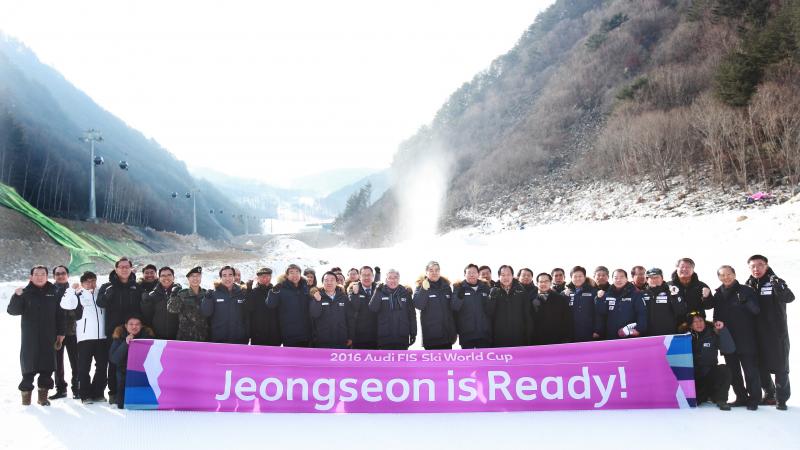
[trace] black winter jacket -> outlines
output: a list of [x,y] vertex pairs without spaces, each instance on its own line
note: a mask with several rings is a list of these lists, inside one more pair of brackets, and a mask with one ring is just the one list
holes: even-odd
[[64,336],[66,329],[66,316],[60,306],[59,288],[48,281],[43,287],[37,287],[30,282],[24,289],[21,295],[13,294],[6,310],[10,315],[21,316],[21,332],[20,365],[22,374],[38,372],[51,372],[55,370],[55,345],[57,336]]
[[153,330],[157,339],[175,340],[177,336],[179,319],[178,315],[169,311],[167,305],[170,297],[181,290],[180,284],[173,284],[168,290],[159,284],[152,290],[143,296],[141,306],[144,322],[149,324]]
[[595,311],[597,301],[597,288],[593,287],[587,280],[583,286],[577,287],[572,283],[567,284],[569,291],[569,304],[572,310],[573,324],[573,342],[585,342],[594,340],[593,334],[596,333],[601,337],[604,333],[604,324],[598,323],[598,317]]
[[401,285],[392,290],[386,284],[380,284],[376,288],[368,304],[369,310],[377,314],[377,342],[379,347],[388,346],[409,346],[416,340],[417,330],[416,312],[412,300],[412,293],[410,289]]
[[493,320],[493,347],[510,347],[531,345],[533,340],[532,301],[531,294],[515,279],[508,291],[499,285],[490,291],[489,313]]
[[[348,287],[349,305],[352,311],[351,313],[355,323],[354,328],[353,342],[354,346],[369,345],[377,345],[377,314],[369,310],[369,301],[376,288],[375,282],[370,288],[370,292],[367,293],[360,281],[353,283]],[[358,293],[353,293],[353,286],[358,286]]]
[[210,342],[246,344],[249,338],[249,309],[250,305],[246,302],[245,293],[240,286],[234,283],[229,291],[224,285],[220,284],[213,290],[208,290],[201,304],[201,313],[206,317],[210,317]]
[[[677,271],[673,271],[669,285],[677,287],[679,292],[676,295],[680,297],[686,305],[686,309],[687,313],[695,311],[700,312],[705,318],[705,310],[711,309],[712,301],[711,297],[704,300],[702,296],[702,292],[703,288],[711,288],[705,283],[700,281],[696,273],[693,274],[687,286],[680,282]],[[688,319],[684,316],[680,322],[684,322]]]
[[566,343],[572,342],[573,332],[573,322],[572,311],[567,297],[553,290],[543,293],[539,293],[538,288],[532,301],[532,315],[534,335],[533,345],[542,345]]
[[465,281],[453,283],[453,293],[451,305],[455,315],[456,326],[459,337],[459,342],[482,341],[491,343],[493,338],[492,321],[490,314],[490,298],[491,288],[484,282],[478,281],[477,285],[472,286]]
[[297,286],[293,285],[290,281],[281,276],[276,284],[269,292],[267,299],[267,306],[272,309],[277,309],[278,313],[283,344],[289,346],[301,343],[311,343],[312,337],[309,309],[309,290],[305,278],[301,278]]
[[684,321],[688,312],[685,303],[679,294],[679,288],[675,286],[670,286],[666,283],[662,283],[662,285],[657,287],[649,287],[642,293],[642,297],[647,307],[648,320],[647,327],[647,334],[650,336],[669,335],[678,333],[678,325]]
[[267,299],[269,292],[273,287],[271,283],[267,286],[257,285],[248,289],[247,300],[251,306],[252,312],[250,323],[251,324],[250,333],[252,345],[257,345],[280,346],[282,342],[279,318],[276,309],[267,308]]
[[337,286],[332,298],[322,289],[316,291],[321,295],[321,300],[317,301],[312,297],[309,301],[309,311],[312,323],[312,342],[314,347],[323,348],[347,348],[347,341],[352,339],[354,332],[354,322],[351,309],[348,304],[348,299],[342,286]]
[[728,289],[722,285],[716,289],[712,301],[712,307],[714,308],[713,321],[722,321],[733,337],[736,347],[736,353],[743,355],[758,355],[758,350],[756,328],[756,318],[760,311],[757,295],[750,287],[743,285],[736,281]]
[[112,336],[117,326],[122,325],[132,315],[142,315],[141,306],[142,292],[139,288],[133,275],[129,275],[127,282],[122,282],[118,277],[115,271],[112,271],[109,276],[109,282],[102,285],[99,289],[96,304],[100,307],[105,308],[106,332],[106,336]]
[[451,305],[452,291],[449,280],[441,276],[436,282],[429,282],[429,289],[424,288],[424,278],[418,280],[416,289],[413,298],[414,307],[421,311],[420,320],[422,331],[423,347],[455,344],[457,336],[455,322]]
[[790,346],[787,319],[786,305],[795,299],[793,292],[789,289],[785,281],[776,276],[770,267],[762,278],[756,279],[751,276],[746,284],[753,289],[758,297],[758,302],[760,310],[756,323],[759,348],[759,364],[771,372],[779,372],[788,371],[789,365],[789,350]]
[[635,329],[642,335],[646,335],[648,329],[646,304],[642,299],[642,293],[635,288],[633,284],[629,282],[619,290],[613,284],[605,293],[604,297],[598,301],[598,307],[596,311],[602,318],[606,325],[606,339],[616,339],[620,338],[618,331],[622,328],[630,324],[636,323]]
[[706,321],[706,326],[702,333],[698,333],[692,330],[692,345],[694,364],[695,378],[703,377],[709,373],[714,367],[718,365],[718,355],[721,351],[724,354],[730,354],[735,353],[736,348],[732,337],[727,327],[723,327],[718,334],[714,331],[714,325],[710,322]]

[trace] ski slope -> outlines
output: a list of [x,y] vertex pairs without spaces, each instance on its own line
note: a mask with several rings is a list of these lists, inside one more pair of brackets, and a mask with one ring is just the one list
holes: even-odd
[[[365,415],[206,413],[150,411],[126,411],[99,404],[85,406],[72,399],[56,400],[51,407],[21,406],[19,391],[19,318],[3,314],[0,319],[0,424],[0,448],[22,449],[43,448],[220,448],[331,448],[366,449],[457,448],[462,449],[529,448],[619,449],[700,447],[735,448],[797,448],[800,444],[800,402],[796,393],[785,413],[766,406],[754,412],[739,408],[724,413],[709,405],[689,410],[663,410],[445,414],[387,414]],[[558,266],[567,269],[578,263],[591,271],[597,264],[628,269],[633,265],[656,266],[670,274],[677,258],[687,256],[696,259],[699,278],[713,287],[719,286],[714,272],[719,265],[732,264],[743,282],[749,276],[745,259],[754,252],[767,255],[774,270],[800,295],[800,201],[763,210],[736,211],[690,218],[612,220],[548,225],[486,235],[468,228],[434,238],[400,243],[390,248],[361,250],[346,248],[313,249],[289,238],[268,244],[262,259],[240,265],[244,278],[251,277],[258,266],[269,265],[281,272],[289,261],[324,270],[334,265],[346,269],[366,264],[399,269],[402,283],[411,285],[429,260],[439,260],[443,274],[453,281],[459,279],[463,267],[469,262],[497,267],[506,262],[516,270],[527,265],[536,273]],[[800,302],[788,305],[791,340],[799,342]],[[5,309],[14,288],[25,283],[0,283],[0,305]],[[207,267],[204,284],[210,285],[215,268]],[[797,368],[799,351],[795,349],[790,362]],[[179,282],[188,268],[175,268]]]

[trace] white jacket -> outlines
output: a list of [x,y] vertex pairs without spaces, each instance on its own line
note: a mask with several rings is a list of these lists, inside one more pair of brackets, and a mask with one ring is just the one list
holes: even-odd
[[96,292],[80,288],[76,291],[71,287],[66,289],[65,293],[61,300],[60,307],[66,310],[75,310],[78,306],[79,301],[83,308],[82,318],[76,321],[76,335],[78,343],[85,340],[102,339],[106,339],[105,326],[105,309],[96,305]]

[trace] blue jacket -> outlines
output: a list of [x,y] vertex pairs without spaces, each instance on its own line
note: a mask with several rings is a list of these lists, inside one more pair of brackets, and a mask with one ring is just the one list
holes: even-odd
[[352,311],[348,304],[349,301],[343,289],[337,286],[336,290],[332,299],[322,288],[318,291],[322,299],[318,302],[312,297],[309,302],[309,311],[312,322],[313,338],[313,346],[321,348],[347,348],[346,340],[351,340],[354,333]]
[[302,343],[311,343],[312,339],[311,324],[309,309],[309,290],[305,278],[301,278],[297,286],[293,285],[290,281],[281,276],[276,284],[269,293],[266,300],[268,308],[278,309],[280,328],[284,346],[290,346]]
[[201,304],[201,313],[206,317],[210,318],[211,342],[246,344],[249,337],[249,305],[246,301],[246,294],[237,284],[233,284],[230,291],[221,284],[213,290],[208,290]]
[[635,288],[633,284],[629,282],[621,289],[617,289],[613,284],[598,303],[597,314],[606,321],[606,339],[619,339],[618,330],[629,324],[636,323],[635,329],[644,336],[647,331],[647,308],[640,291]]
[[429,282],[429,289],[424,288],[424,278],[419,279],[413,298],[414,307],[422,312],[420,319],[422,330],[423,347],[455,344],[457,335],[455,323],[451,306],[452,290],[449,281],[443,277],[434,282]]
[[416,312],[412,303],[412,293],[410,289],[404,286],[400,285],[393,290],[383,283],[376,288],[368,305],[370,311],[377,313],[377,342],[379,347],[400,345],[409,346],[416,340],[417,332]]
[[486,283],[479,281],[475,288],[471,287],[467,281],[453,283],[453,293],[451,306],[455,314],[456,324],[460,343],[472,341],[479,341],[492,342],[492,322],[489,312],[489,297],[491,289]]
[[602,336],[604,332],[604,328],[602,323],[598,321],[598,315],[595,313],[597,301],[597,289],[589,284],[589,282],[585,282],[583,286],[576,287],[571,282],[567,286],[570,292],[569,297],[569,304],[572,310],[573,326],[573,342],[584,342],[593,340],[593,333],[597,333]]

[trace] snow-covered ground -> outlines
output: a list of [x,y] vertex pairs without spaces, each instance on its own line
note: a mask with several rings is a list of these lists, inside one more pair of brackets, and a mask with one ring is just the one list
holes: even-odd
[[[346,447],[351,448],[543,448],[678,448],[682,447],[723,448],[797,448],[800,441],[800,400],[793,398],[786,413],[764,406],[754,413],[740,408],[728,413],[706,406],[690,410],[608,411],[511,413],[333,415],[205,413],[139,411],[121,411],[106,405],[84,406],[73,400],[57,400],[50,408],[19,406],[19,318],[3,315],[0,321],[0,368],[0,447],[5,448],[237,448],[263,447],[270,448]],[[390,248],[359,250],[344,248],[315,249],[288,238],[267,243],[262,259],[238,265],[247,279],[261,266],[268,265],[280,272],[291,261],[323,271],[335,265],[345,269],[366,264],[400,270],[402,283],[411,285],[429,260],[439,260],[444,275],[455,281],[468,261],[497,267],[505,263],[539,272],[581,264],[591,271],[597,264],[628,269],[633,265],[656,266],[670,273],[678,257],[689,256],[695,259],[700,279],[717,287],[715,269],[722,264],[735,266],[741,282],[748,277],[746,258],[755,252],[767,255],[774,270],[800,294],[800,202],[796,201],[764,210],[735,211],[695,217],[658,219],[642,218],[546,225],[488,235],[467,229],[427,240],[400,243]],[[792,341],[799,342],[800,304],[788,305]],[[4,307],[18,283],[0,283],[0,306]],[[217,267],[207,267],[205,284],[210,284]],[[797,349],[791,356],[793,366],[800,363]],[[181,267],[175,271],[182,275],[188,268]]]

